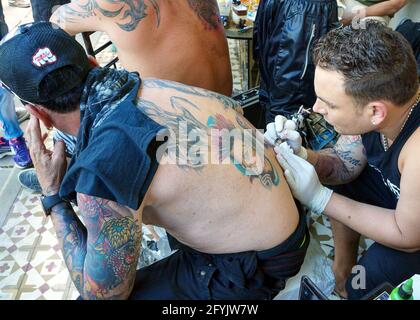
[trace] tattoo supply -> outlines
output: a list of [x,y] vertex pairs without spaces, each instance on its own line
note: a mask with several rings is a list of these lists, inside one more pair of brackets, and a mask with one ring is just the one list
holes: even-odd
[[390,298],[390,300],[413,300],[413,279],[408,279],[408,280],[399,286],[392,290]]
[[231,14],[232,0],[218,0],[218,3],[220,18],[225,28],[227,28],[229,24],[229,18]]
[[247,7],[242,5],[237,5],[232,7],[232,11],[231,16],[232,14],[232,20],[236,25],[240,25],[241,24],[241,20],[243,20],[242,24],[243,23],[245,23],[247,14]]

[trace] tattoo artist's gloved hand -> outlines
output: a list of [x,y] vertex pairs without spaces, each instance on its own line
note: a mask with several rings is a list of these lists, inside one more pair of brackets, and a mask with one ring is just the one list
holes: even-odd
[[31,156],[43,194],[47,196],[57,194],[59,190],[61,182],[67,170],[67,164],[65,152],[65,145],[63,141],[57,141],[53,151],[48,150],[45,145],[44,142],[47,136],[46,134],[42,135],[41,132],[39,120],[33,116],[31,116],[26,132],[30,152]]
[[295,154],[304,159],[307,159],[307,153],[306,149],[302,147],[302,138],[297,130],[295,122],[291,120],[289,120],[285,117],[281,115],[278,115],[275,117],[275,121],[268,124],[264,136],[267,142],[274,146],[280,141],[285,141],[292,149]]
[[307,207],[313,212],[320,215],[324,210],[330,199],[333,191],[323,186],[320,182],[314,167],[307,161],[295,155],[287,144],[284,141],[276,150],[278,160],[284,171],[284,173],[292,192],[295,198],[299,200],[303,205]]

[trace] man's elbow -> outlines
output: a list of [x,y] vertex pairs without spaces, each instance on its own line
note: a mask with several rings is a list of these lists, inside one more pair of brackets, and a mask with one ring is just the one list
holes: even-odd
[[57,25],[63,30],[69,34],[69,35],[74,36],[78,33],[77,32],[73,32],[69,26],[70,23],[66,21],[64,11],[65,13],[65,5],[63,5],[54,12],[50,18],[50,22]]

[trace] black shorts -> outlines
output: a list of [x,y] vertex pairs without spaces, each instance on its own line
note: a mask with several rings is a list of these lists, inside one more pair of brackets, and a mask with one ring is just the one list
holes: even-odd
[[268,250],[260,251],[251,251],[228,254],[205,254],[181,244],[172,237],[171,244],[176,245],[177,251],[172,255],[138,271],[136,277],[131,299],[145,299],[168,300],[187,299],[198,300],[221,299],[239,299],[243,300],[254,299],[272,299],[285,287],[287,279],[297,274],[303,262],[310,239],[305,215],[301,213],[299,225],[293,234],[281,244]]

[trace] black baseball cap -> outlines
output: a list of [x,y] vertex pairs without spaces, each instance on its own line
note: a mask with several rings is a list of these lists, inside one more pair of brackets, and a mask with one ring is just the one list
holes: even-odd
[[8,34],[0,43],[0,79],[3,85],[22,100],[29,103],[38,104],[54,99],[69,91],[80,84],[92,68],[83,47],[72,37],[56,25],[49,22],[36,22],[19,26]]

